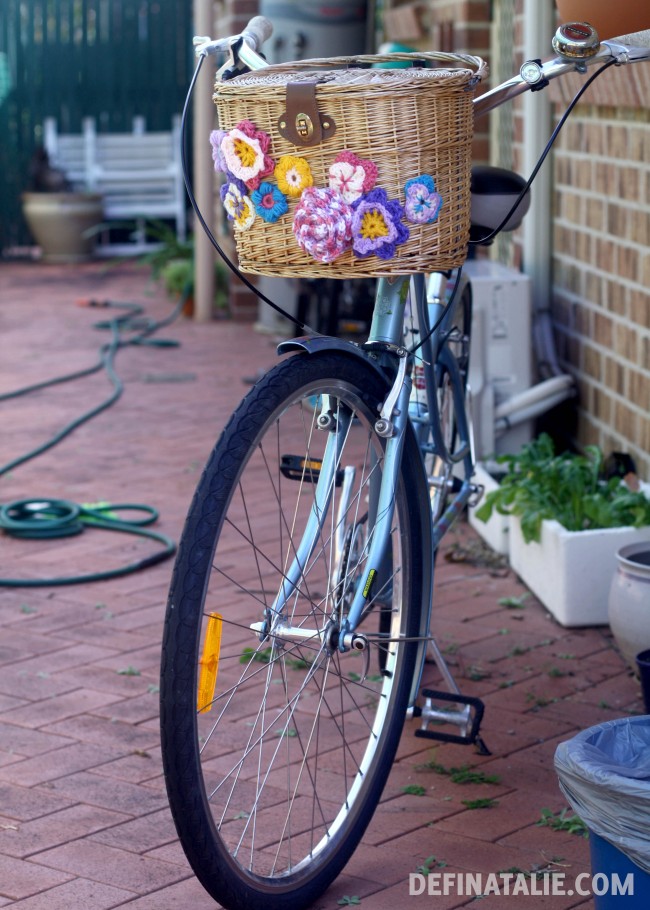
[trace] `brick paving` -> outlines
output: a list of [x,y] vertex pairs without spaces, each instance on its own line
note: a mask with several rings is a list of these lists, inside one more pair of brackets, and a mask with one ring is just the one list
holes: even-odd
[[[171,562],[110,581],[32,588],[0,586],[0,906],[26,910],[100,910],[125,906],[137,910],[216,907],[192,875],[178,844],[166,803],[160,758],[157,696],[159,647]],[[408,874],[424,864],[434,871],[482,873],[549,868],[565,872],[567,881],[590,868],[585,839],[537,825],[543,808],[558,811],[565,807],[552,764],[556,743],[588,726],[641,709],[639,688],[615,650],[607,629],[565,630],[554,622],[532,595],[516,610],[499,603],[526,593],[512,571],[494,568],[472,530],[463,523],[450,534],[438,564],[435,611],[441,644],[464,690],[485,699],[484,739],[493,754],[481,757],[472,749],[413,737],[417,722],[408,720],[384,799],[362,843],[343,874],[315,906],[327,910],[354,896],[369,910],[409,907],[457,908],[476,901],[455,892],[444,897],[408,896]],[[115,365],[126,386],[120,401],[51,450],[0,478],[0,502],[39,497],[148,503],[161,512],[155,529],[177,540],[199,472],[221,426],[247,387],[245,379],[275,361],[275,340],[244,325],[219,320],[204,326],[180,317],[158,335],[179,342],[179,347],[132,346],[118,352]],[[75,306],[78,297],[141,303],[152,319],[169,316],[171,304],[140,268],[91,264],[73,268],[28,264],[0,264],[0,393],[93,364],[107,335],[92,326],[106,311]],[[137,559],[153,547],[129,537],[91,529],[79,537],[42,543],[1,538],[0,574],[5,577],[39,578],[96,571]],[[2,463],[17,457],[109,394],[106,376],[99,374],[2,403]],[[481,907],[588,908],[592,900],[580,896],[487,897]],[[497,782],[460,784],[439,771],[468,765],[495,777]],[[490,808],[472,809],[465,803],[490,797]],[[435,683],[437,670],[428,666],[425,681]]]

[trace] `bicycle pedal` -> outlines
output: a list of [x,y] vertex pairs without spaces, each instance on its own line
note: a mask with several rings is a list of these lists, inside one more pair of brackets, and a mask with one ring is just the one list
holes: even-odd
[[[425,689],[421,693],[426,698],[425,706],[414,708],[414,716],[421,718],[422,726],[414,732],[417,737],[428,738],[440,741],[466,745],[472,744],[476,746],[480,754],[487,755],[492,754],[480,736],[480,727],[484,713],[484,704],[480,698],[444,691]],[[428,728],[431,723],[454,724],[461,732],[454,734]],[[435,706],[435,700],[456,706],[455,708]]]
[[[307,459],[301,456],[286,454],[281,455],[280,468],[281,472],[287,479],[305,482],[317,483],[322,466],[322,460],[318,459]],[[340,488],[343,478],[343,469],[338,469],[335,476],[335,485]]]

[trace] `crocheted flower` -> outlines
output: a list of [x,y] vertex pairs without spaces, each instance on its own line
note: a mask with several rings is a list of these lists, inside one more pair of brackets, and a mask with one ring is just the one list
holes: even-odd
[[241,122],[224,136],[220,145],[220,150],[225,160],[227,171],[244,182],[250,190],[257,189],[263,177],[272,173],[274,168],[274,160],[267,154],[270,144],[270,137],[262,131],[258,131],[252,122],[246,120]]
[[241,181],[231,177],[229,181],[221,187],[220,195],[229,219],[233,221],[236,229],[244,231],[251,227],[255,219],[255,209],[251,200],[245,193],[245,184]]
[[213,130],[210,135],[210,141],[212,148],[212,155],[215,171],[220,172],[227,172],[228,168],[227,167],[226,161],[221,150],[221,144],[223,140],[227,135],[226,131],[218,130]]
[[291,197],[297,198],[301,196],[303,190],[313,185],[313,179],[308,162],[304,158],[291,155],[280,156],[274,171],[274,175],[281,191]]
[[268,182],[262,182],[257,190],[254,190],[251,194],[251,199],[255,207],[255,211],[266,221],[271,223],[277,221],[281,216],[287,212],[288,206],[286,198],[279,188],[273,184]]
[[443,202],[442,197],[435,190],[435,184],[432,177],[425,174],[407,181],[405,185],[405,193],[406,197],[405,212],[407,220],[416,223],[431,223],[436,220]]
[[408,240],[410,235],[408,228],[400,222],[405,212],[397,200],[389,200],[384,189],[376,188],[353,204],[354,211],[352,229],[353,251],[358,257],[363,258],[374,254],[383,259],[393,258],[396,253],[396,246]]
[[310,187],[304,191],[294,213],[293,230],[299,246],[319,262],[329,263],[336,259],[350,247],[353,210],[339,193],[333,190]]
[[340,192],[346,202],[351,203],[358,199],[362,194],[367,193],[374,187],[378,176],[377,166],[370,160],[358,158],[354,153],[347,151],[340,152],[329,169],[329,187]]

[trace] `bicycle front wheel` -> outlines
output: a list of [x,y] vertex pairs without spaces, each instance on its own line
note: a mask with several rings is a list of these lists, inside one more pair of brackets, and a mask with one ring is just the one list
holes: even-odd
[[[362,360],[331,352],[293,357],[275,367],[244,399],[217,443],[197,489],[180,545],[167,609],[161,679],[161,715],[163,760],[171,808],[183,848],[205,889],[228,910],[298,910],[311,904],[341,871],[367,827],[389,774],[406,713],[415,657],[417,637],[423,594],[424,509],[413,498],[422,491],[420,458],[411,431],[407,435],[386,558],[368,583],[367,551],[374,524],[374,503],[383,468],[384,441],[373,430],[387,387],[382,377]],[[365,649],[341,651],[340,634],[356,586],[363,585],[368,600],[358,630]],[[337,454],[333,468],[326,468],[332,447]],[[323,492],[325,471],[332,480]]]

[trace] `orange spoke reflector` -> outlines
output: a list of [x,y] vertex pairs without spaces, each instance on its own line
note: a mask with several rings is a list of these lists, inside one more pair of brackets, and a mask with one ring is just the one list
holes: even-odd
[[197,698],[197,712],[210,712],[213,703],[218,671],[222,630],[222,616],[217,613],[211,613],[208,620],[204,642],[202,656],[199,662],[200,667]]

